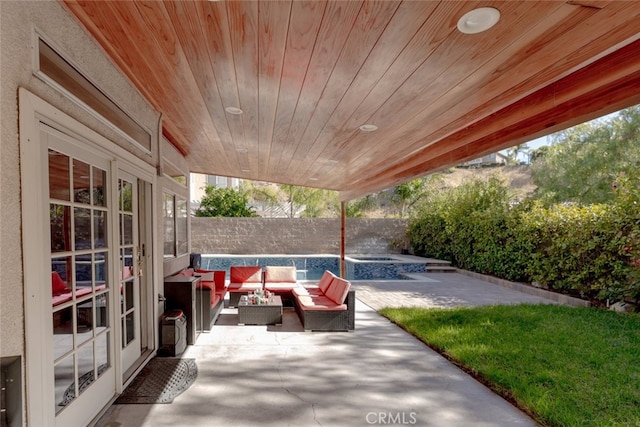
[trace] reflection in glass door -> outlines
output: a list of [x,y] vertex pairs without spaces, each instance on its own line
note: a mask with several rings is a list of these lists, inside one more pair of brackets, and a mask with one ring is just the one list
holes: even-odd
[[49,148],[49,197],[51,256],[51,291],[51,309],[53,336],[55,413],[57,414],[79,398],[111,365],[110,355],[111,327],[109,316],[110,287],[107,275],[109,268],[107,229],[108,222],[107,171],[105,166],[98,167]]
[[121,337],[123,374],[134,364],[141,354],[140,323],[140,295],[139,282],[141,255],[138,243],[138,208],[137,204],[138,198],[137,179],[121,171],[118,180],[119,247],[120,265],[120,311]]

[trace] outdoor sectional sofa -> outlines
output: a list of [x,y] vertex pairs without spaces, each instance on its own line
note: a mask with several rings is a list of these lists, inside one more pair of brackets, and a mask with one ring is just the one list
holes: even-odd
[[292,291],[296,310],[305,330],[320,331],[347,331],[355,329],[355,291],[350,289],[350,282],[334,275],[330,271],[325,271],[317,286],[296,287]]
[[326,331],[347,331],[355,329],[355,291],[350,290],[350,282],[337,276],[326,270],[317,286],[303,286],[296,280],[296,268],[292,266],[266,266],[263,274],[261,266],[232,266],[230,270],[231,282],[228,289],[230,294],[229,306],[237,306],[241,295],[250,293],[259,289],[264,289],[281,295],[284,300],[291,300],[305,330]]
[[263,272],[262,266],[231,266],[229,284],[225,283],[225,271],[184,269],[174,276],[200,276],[200,284],[196,289],[196,318],[198,330],[209,330],[224,306],[224,296],[229,292],[229,307],[237,307],[240,297],[262,289],[282,295],[284,299],[291,301],[305,330],[318,331],[347,331],[355,329],[355,291],[350,289],[350,282],[326,270],[317,285],[308,285],[304,286],[296,280],[296,267],[266,266]]
[[215,322],[224,305],[224,298],[227,292],[226,279],[226,272],[223,270],[195,270],[190,267],[179,272],[175,276],[200,276],[200,283],[196,288],[196,329],[203,331],[208,331]]

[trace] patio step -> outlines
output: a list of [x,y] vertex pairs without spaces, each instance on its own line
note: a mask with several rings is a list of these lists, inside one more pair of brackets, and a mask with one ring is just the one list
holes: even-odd
[[448,261],[434,259],[430,259],[426,261],[425,271],[428,272],[438,273],[451,272],[455,272],[458,270],[454,267],[449,266],[452,264]]

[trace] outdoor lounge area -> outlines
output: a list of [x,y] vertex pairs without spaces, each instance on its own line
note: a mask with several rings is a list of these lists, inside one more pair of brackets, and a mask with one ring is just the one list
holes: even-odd
[[306,334],[294,308],[285,309],[281,325],[238,325],[237,309],[225,307],[210,332],[201,334],[195,344],[189,347],[182,357],[196,359],[198,376],[194,384],[170,404],[111,406],[97,425],[127,427],[166,425],[219,426],[270,426],[295,425],[352,426],[378,424],[391,418],[413,425],[452,426],[535,426],[535,422],[416,339],[376,313],[375,309],[391,304],[437,307],[553,302],[457,273],[431,273],[423,275],[423,280],[366,282],[353,283],[359,299],[355,308],[356,329],[347,334],[339,333]]
[[[165,291],[168,309],[185,310],[188,324],[189,336],[194,337],[197,331],[209,330],[224,306],[237,308],[242,315],[246,313],[246,320],[241,319],[240,323],[256,323],[260,324],[281,323],[269,319],[281,319],[284,305],[294,308],[302,323],[304,330],[315,331],[349,331],[355,329],[355,291],[351,290],[351,283],[326,270],[318,282],[311,284],[298,282],[296,266],[267,266],[263,269],[259,266],[231,266],[229,281],[225,279],[225,271],[188,268],[165,280]],[[274,310],[280,313],[275,317],[263,314]],[[195,339],[190,337],[191,344]],[[254,315],[248,316],[249,311]],[[228,301],[224,301],[228,294]],[[195,303],[195,310],[191,309]]]

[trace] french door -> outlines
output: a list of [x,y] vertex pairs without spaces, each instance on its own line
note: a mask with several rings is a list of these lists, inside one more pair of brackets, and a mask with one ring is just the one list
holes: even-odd
[[122,370],[124,373],[131,368],[139,358],[141,354],[141,325],[140,280],[142,265],[142,251],[139,241],[138,212],[138,191],[137,178],[123,171],[118,171],[118,204],[117,208],[119,228],[118,233],[118,250],[120,266],[119,271],[120,308],[118,321],[121,328],[121,352]]
[[89,418],[92,414],[88,410],[100,402],[104,405],[115,392],[114,343],[113,302],[118,295],[118,283],[112,277],[113,265],[113,237],[109,234],[113,218],[111,173],[112,161],[79,149],[70,137],[46,125],[41,125],[40,137],[47,147],[51,281],[50,286],[42,289],[50,292],[50,331],[53,341],[54,411],[57,425],[72,425],[76,420]]

